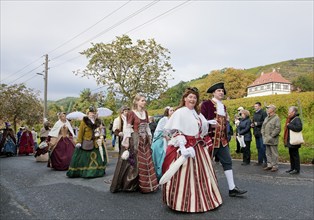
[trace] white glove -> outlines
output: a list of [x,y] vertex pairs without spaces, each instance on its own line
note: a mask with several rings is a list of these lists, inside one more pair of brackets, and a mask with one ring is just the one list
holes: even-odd
[[182,155],[186,158],[190,157],[194,158],[195,156],[195,151],[193,147],[186,148],[185,146],[180,146],[180,150],[181,154]]
[[217,124],[217,120],[213,119],[214,120],[208,120],[207,122],[212,125],[216,125]]
[[119,132],[118,136],[119,135],[121,137],[123,137],[123,132]]
[[102,139],[99,139],[95,142],[97,142],[97,144],[99,147],[102,146]]
[[76,148],[80,148],[81,147],[81,143],[77,143],[75,146]]

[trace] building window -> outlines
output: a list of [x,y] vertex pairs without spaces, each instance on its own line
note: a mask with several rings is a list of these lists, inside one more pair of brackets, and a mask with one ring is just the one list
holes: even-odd
[[276,84],[275,87],[276,90],[280,90],[281,88],[281,84]]
[[249,92],[252,92],[252,88],[249,88]]
[[271,89],[271,85],[269,83],[267,86],[267,90],[270,90]]
[[254,90],[257,91],[257,87],[255,87]]
[[261,86],[261,90],[264,90],[264,86]]
[[289,86],[287,85],[283,85],[283,89],[285,90],[289,90]]

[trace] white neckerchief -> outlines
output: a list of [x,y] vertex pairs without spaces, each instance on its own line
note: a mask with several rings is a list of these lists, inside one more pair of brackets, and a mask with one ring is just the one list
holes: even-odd
[[72,126],[71,125],[67,119],[65,123],[60,120],[58,120],[53,127],[49,133],[48,136],[54,137],[58,137],[60,130],[64,125],[68,128],[73,137],[75,136],[73,130]]
[[133,110],[133,111],[136,115],[137,117],[143,120],[146,119],[146,113],[143,109],[142,114],[137,110]]
[[219,100],[215,98],[212,99],[212,100],[217,103],[217,114],[222,116],[226,116],[226,115],[223,103]]
[[194,136],[198,135],[199,131],[199,124],[200,116],[196,113],[195,109],[191,110],[186,107],[182,107],[175,111],[171,116],[167,122],[164,128],[166,130],[177,130],[188,136]]

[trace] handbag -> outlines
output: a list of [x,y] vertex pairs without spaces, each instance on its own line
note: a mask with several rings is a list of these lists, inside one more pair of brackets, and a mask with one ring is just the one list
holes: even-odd
[[87,151],[93,150],[94,146],[93,140],[83,140],[81,148],[84,150],[89,150]]
[[242,135],[237,135],[236,137],[239,143],[241,148],[245,148],[246,146],[244,139],[244,136]]
[[290,142],[291,145],[299,145],[304,143],[304,141],[303,136],[301,131],[299,132],[295,132],[291,130],[289,130]]

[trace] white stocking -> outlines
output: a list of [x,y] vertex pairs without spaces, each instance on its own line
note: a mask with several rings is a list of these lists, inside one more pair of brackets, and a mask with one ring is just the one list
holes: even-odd
[[233,175],[233,171],[231,170],[228,170],[224,171],[224,172],[227,179],[229,190],[233,190],[235,187]]

